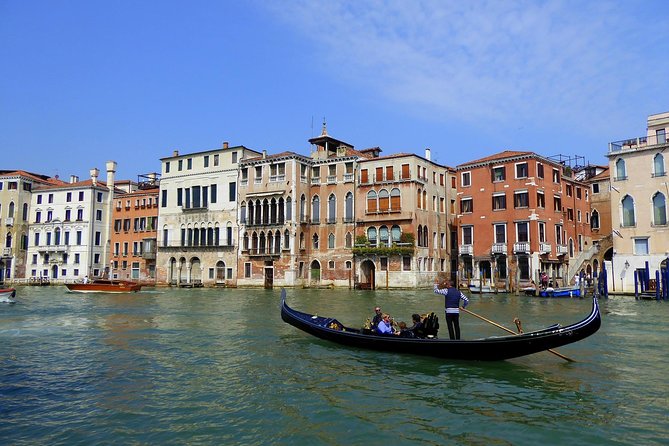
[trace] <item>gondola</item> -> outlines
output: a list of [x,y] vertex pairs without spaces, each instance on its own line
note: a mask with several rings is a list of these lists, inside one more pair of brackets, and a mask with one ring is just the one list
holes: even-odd
[[290,308],[286,302],[286,292],[282,289],[281,298],[281,316],[283,321],[303,331],[322,339],[349,346],[383,351],[414,354],[447,359],[486,361],[506,360],[541,352],[579,341],[593,334],[600,328],[601,320],[598,302],[594,297],[590,315],[581,321],[564,327],[557,324],[540,330],[519,334],[468,340],[453,340],[437,338],[408,338],[390,335],[379,335],[367,333],[360,329],[345,326],[335,319],[301,312]]

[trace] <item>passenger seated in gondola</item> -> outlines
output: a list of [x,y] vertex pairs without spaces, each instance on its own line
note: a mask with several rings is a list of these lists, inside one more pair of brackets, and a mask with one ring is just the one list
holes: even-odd
[[392,325],[391,319],[389,314],[383,313],[381,320],[378,324],[376,328],[376,333],[380,335],[392,335],[394,332]]
[[412,314],[412,319],[413,325],[407,329],[409,330],[413,333],[414,337],[425,337],[424,328],[424,327],[423,323],[419,314]]
[[400,337],[406,337],[411,338],[415,337],[414,333],[412,329],[408,327],[404,321],[400,321],[398,325],[399,330],[394,333]]
[[376,330],[379,323],[382,319],[382,313],[381,308],[377,306],[377,307],[374,308],[375,314],[372,319],[371,326],[371,330]]

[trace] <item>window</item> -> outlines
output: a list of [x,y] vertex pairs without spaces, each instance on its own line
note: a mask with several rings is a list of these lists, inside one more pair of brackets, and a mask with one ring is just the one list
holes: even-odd
[[622,159],[618,159],[615,164],[616,173],[616,177],[614,179],[615,181],[619,181],[627,179],[626,172],[626,165],[624,160]]
[[169,173],[170,171],[170,163],[169,161],[165,163],[165,173]]
[[543,191],[537,191],[537,207],[540,208],[545,208],[545,196]]
[[391,229],[391,235],[393,244],[394,243],[398,243],[400,242],[401,232],[401,228],[397,225],[393,225]]
[[[217,154],[213,155],[213,166],[215,166],[215,167],[219,165],[219,156],[220,155]],[[236,152],[233,152],[233,155],[236,155]],[[233,163],[235,162],[233,159]],[[234,157],[233,158],[234,160]]]
[[581,188],[577,186],[576,189],[576,198],[580,200],[581,198],[582,200],[582,192]]
[[647,238],[635,238],[634,241],[634,254],[637,255],[648,255],[649,253],[649,239]]
[[553,169],[552,173],[553,183],[558,184],[560,183],[560,173],[558,169]]
[[557,212],[562,212],[561,201],[561,197],[559,196],[554,196],[554,211]]
[[312,245],[314,249],[318,249],[319,247],[319,238],[317,234],[314,234],[312,240]]
[[188,158],[187,161],[187,170],[191,170],[192,168],[192,158]]
[[665,144],[666,142],[666,133],[665,129],[657,129],[656,132],[657,144]]
[[546,241],[546,237],[545,222],[538,222],[538,228],[539,242],[541,243],[545,243]]
[[100,209],[96,210],[96,221],[102,221],[102,210],[98,210]]
[[627,194],[623,199],[621,203],[622,211],[622,227],[631,227],[635,226],[635,218],[634,201],[632,197]]
[[657,154],[656,154],[653,160],[653,177],[665,176],[666,172],[664,166],[664,159],[663,154],[659,153]]
[[35,218],[35,223],[40,223],[41,221],[41,213],[40,211],[36,211]]
[[562,225],[557,224],[555,227],[556,244],[559,245],[563,245],[564,243],[564,239]]
[[348,192],[345,199],[345,222],[352,222],[353,220],[353,194],[350,192]]
[[251,263],[245,263],[244,266],[244,277],[246,278],[250,278],[251,276]]
[[566,186],[566,196],[568,197],[572,197],[572,185],[568,184]]
[[543,179],[544,177],[544,165],[541,163],[537,163],[537,175],[536,173],[537,178],[539,178]]
[[506,224],[494,224],[494,229],[495,243],[501,244],[505,244],[506,242]]
[[328,237],[328,248],[330,249],[334,249],[335,247],[335,235],[332,233],[330,233]]
[[505,193],[494,193],[492,199],[492,206],[493,210],[502,210],[506,209],[506,197]]
[[167,207],[167,190],[162,190],[161,193],[161,207]]
[[573,209],[571,208],[567,208],[567,218],[569,221],[573,221],[574,219]]
[[388,269],[388,258],[386,257],[380,257],[380,270],[383,271],[387,271]]
[[527,178],[528,176],[528,166],[527,162],[522,162],[524,163],[518,163],[515,165],[516,177],[517,179],[522,178]]
[[529,195],[527,191],[517,191],[515,192],[514,193],[514,208],[520,208],[529,207]]
[[411,269],[411,257],[409,256],[404,256],[402,257],[403,267],[403,271],[410,271]]
[[462,244],[465,245],[472,245],[473,241],[473,227],[471,226],[463,226],[462,229]]
[[312,223],[319,223],[320,221],[320,201],[318,196],[317,195],[313,197],[312,202]]
[[463,187],[467,187],[471,186],[471,172],[462,172],[461,177],[461,186]]
[[517,234],[516,238],[517,242],[522,242],[524,243],[529,242],[529,223],[527,222],[517,222],[516,225]]
[[470,196],[469,198],[465,198],[461,199],[460,204],[460,210],[462,214],[467,213],[472,213],[473,211],[473,200]]
[[384,212],[388,211],[390,204],[390,200],[388,191],[385,189],[381,189],[383,190],[379,191],[378,198],[378,205],[379,211]]
[[367,211],[370,212],[376,212],[377,210],[377,195],[375,191],[371,190],[367,193]]
[[213,204],[217,202],[217,185],[215,184],[211,184],[209,190],[210,188],[210,202]]
[[235,202],[236,200],[236,182],[230,182],[229,185],[229,201],[231,202]]
[[505,170],[505,166],[497,166],[492,168],[492,181],[494,182],[498,182],[505,181],[506,177]]
[[388,246],[389,244],[389,232],[387,226],[384,225],[379,228],[379,236],[380,242],[382,246]]
[[96,230],[94,237],[94,242],[95,246],[100,246],[101,242],[101,232],[97,231]]
[[331,194],[328,199],[328,223],[336,223],[336,198],[334,194]]
[[377,242],[377,231],[375,227],[369,227],[367,231],[367,238],[369,242],[372,246],[376,246]]
[[401,178],[404,179],[409,179],[410,177],[410,165],[408,164],[402,164],[401,169]]
[[205,155],[203,158],[204,168],[209,167],[209,155]]
[[652,197],[653,209],[653,221],[654,225],[666,225],[667,223],[666,201],[665,197],[662,193],[658,192]]
[[530,278],[529,257],[525,256],[519,256],[518,259],[518,263],[520,280],[530,280]]
[[96,200],[101,203],[103,200],[103,194],[100,192],[98,192],[96,196]]
[[[82,245],[82,231],[78,230],[80,231],[76,231],[76,245]],[[76,260],[76,257],[75,258]]]

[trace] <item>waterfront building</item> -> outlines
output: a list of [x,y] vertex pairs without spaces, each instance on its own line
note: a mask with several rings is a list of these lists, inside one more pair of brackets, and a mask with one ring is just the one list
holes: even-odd
[[239,217],[242,242],[239,249],[239,285],[252,286],[329,286],[354,287],[354,280],[352,250],[355,230],[354,199],[356,190],[355,171],[358,160],[366,156],[351,145],[328,135],[324,125],[322,134],[309,140],[314,149],[309,157],[290,152],[267,156],[264,152],[262,156],[244,160],[240,165],[240,210]]
[[634,292],[634,270],[644,271],[647,264],[654,282],[654,271],[666,266],[666,260],[669,253],[669,229],[667,221],[667,162],[669,143],[666,136],[669,131],[669,112],[650,115],[647,119],[647,131],[645,136],[638,137],[610,143],[608,150],[609,167],[611,172],[611,191],[610,195],[612,224],[614,234],[612,263],[609,269],[609,289],[615,291]]
[[56,178],[51,178],[47,176],[19,170],[15,171],[0,171],[0,240],[2,244],[2,255],[0,259],[0,283],[25,277],[28,244],[29,220],[32,190],[39,185],[59,184],[61,182]]
[[508,150],[457,166],[459,261],[460,286],[478,285],[510,289],[529,285],[532,280],[538,280],[539,271],[546,272],[555,285],[566,285],[571,281],[570,261],[574,270],[584,260],[581,255],[592,242],[589,219],[589,190],[586,184],[576,179],[571,167],[532,152]]
[[110,259],[111,277],[116,279],[133,280],[150,284],[156,282],[156,266],[159,184],[159,174],[154,173],[146,175],[142,175],[137,183],[131,182],[121,182],[122,192],[115,194],[112,219],[113,223],[110,246],[111,252]]
[[226,141],[221,148],[186,154],[175,151],[172,156],[161,159],[160,199],[158,221],[158,246],[156,263],[157,281],[177,286],[234,285],[237,281],[237,241],[234,235],[238,233],[237,220],[237,187],[238,165],[243,159],[260,155],[260,153],[241,146],[230,147]]
[[108,273],[111,211],[111,200],[113,196],[116,166],[115,161],[110,161],[106,163],[107,173],[107,183],[98,180],[99,170],[95,168],[90,170],[90,179],[79,181],[79,177],[72,175],[68,183],[41,185],[34,188],[31,199],[30,221],[27,256],[26,277],[32,280],[45,279],[52,281],[64,281],[81,280],[86,276],[99,278]]
[[450,197],[454,197],[454,188],[448,168],[431,161],[430,149],[426,150],[425,157],[406,153],[380,156],[381,149],[375,148],[362,152],[372,155],[358,162],[359,174],[355,197],[355,263],[359,287],[366,289],[401,287],[425,287],[433,285],[437,272],[450,272],[452,267],[450,262],[453,215],[450,211]]
[[611,261],[613,246],[613,237],[617,235],[612,231],[611,216],[611,203],[610,198],[611,192],[610,171],[608,166],[591,165],[582,171],[582,180],[590,188],[590,224],[592,239],[592,246],[595,247],[597,252],[588,260],[586,260],[582,268],[586,278],[596,278],[601,270],[601,266],[605,260]]

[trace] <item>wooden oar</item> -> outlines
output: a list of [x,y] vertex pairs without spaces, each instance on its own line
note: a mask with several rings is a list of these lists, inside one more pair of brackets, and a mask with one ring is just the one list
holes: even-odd
[[[519,334],[510,329],[475,313],[465,308],[460,307],[460,311],[461,310],[471,315],[487,322],[514,335],[518,335]],[[549,352],[567,361],[572,362],[576,362],[576,361],[552,349],[548,349]],[[516,324],[520,332],[522,333],[522,330],[520,326],[520,321],[516,318],[514,322],[517,320]]]

